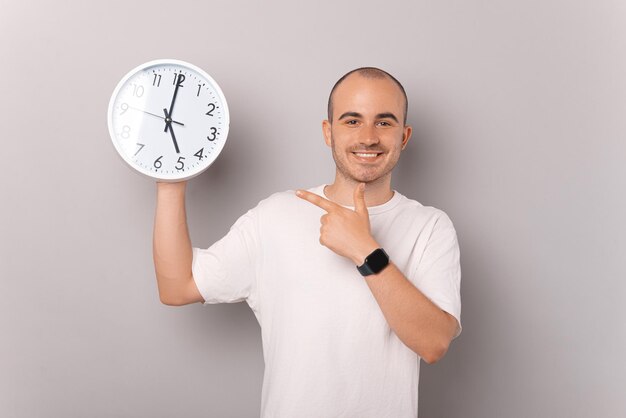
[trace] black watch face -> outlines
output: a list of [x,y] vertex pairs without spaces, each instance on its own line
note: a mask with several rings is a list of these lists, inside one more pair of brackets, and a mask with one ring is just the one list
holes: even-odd
[[366,262],[373,272],[376,273],[380,272],[383,268],[387,266],[389,262],[389,258],[383,249],[379,248],[367,257]]

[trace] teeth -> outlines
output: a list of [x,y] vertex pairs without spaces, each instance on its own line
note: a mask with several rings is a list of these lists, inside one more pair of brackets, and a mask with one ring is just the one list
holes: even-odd
[[368,153],[356,153],[354,154],[360,157],[371,158],[373,158],[377,156],[377,154],[376,153],[372,154]]

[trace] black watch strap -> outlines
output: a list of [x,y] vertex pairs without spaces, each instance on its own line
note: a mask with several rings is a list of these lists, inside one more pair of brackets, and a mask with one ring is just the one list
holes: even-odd
[[378,248],[365,258],[364,262],[361,266],[357,266],[358,271],[364,276],[366,276],[379,273],[381,271],[389,264],[389,257],[387,254],[382,248]]

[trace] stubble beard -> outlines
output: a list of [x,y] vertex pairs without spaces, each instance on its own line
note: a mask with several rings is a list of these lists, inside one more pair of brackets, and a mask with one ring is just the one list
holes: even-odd
[[[339,152],[342,152],[346,159],[349,159],[351,151],[338,151],[334,142],[331,136],[331,147],[332,153],[336,166],[338,175],[348,182],[353,183],[361,183],[359,182],[370,183],[375,182],[384,178],[390,174],[397,163],[399,155],[394,159],[387,161],[385,165],[382,169],[378,166],[368,170],[364,170],[360,173],[353,170],[352,171],[349,163],[345,159],[341,158]],[[379,147],[375,148],[382,151],[383,151],[387,157],[389,156],[388,151]]]

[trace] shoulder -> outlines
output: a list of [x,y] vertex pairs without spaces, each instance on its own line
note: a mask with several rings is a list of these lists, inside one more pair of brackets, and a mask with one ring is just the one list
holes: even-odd
[[[259,207],[263,209],[299,209],[311,207],[316,207],[295,195],[296,189],[288,189],[290,190],[280,191],[272,194],[266,198],[259,202]],[[315,186],[317,187],[305,188],[300,188],[303,190],[308,190],[308,191],[322,196],[322,191],[323,186]]]
[[274,193],[259,202],[257,206],[253,210],[261,217],[265,219],[279,219],[287,217],[298,217],[302,215],[306,215],[310,212],[316,213],[317,207],[302,199],[297,196],[295,190],[287,190]]
[[400,194],[400,198],[398,203],[395,208],[394,212],[403,217],[411,218],[423,223],[438,224],[452,225],[452,221],[446,212],[443,210],[433,206],[426,206],[416,200],[412,199]]
[[258,207],[261,210],[270,210],[281,209],[292,206],[299,200],[296,195],[294,190],[287,190],[285,191],[275,192],[259,202]]

